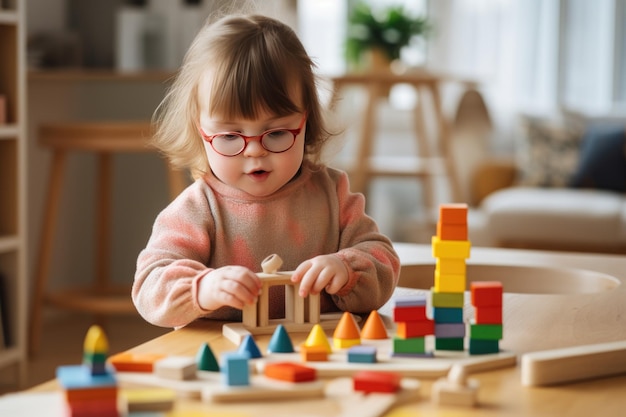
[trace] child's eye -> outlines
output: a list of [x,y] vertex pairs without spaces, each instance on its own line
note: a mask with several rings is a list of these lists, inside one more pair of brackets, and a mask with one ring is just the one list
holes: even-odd
[[289,137],[290,133],[288,130],[282,129],[276,129],[278,130],[273,130],[267,133],[266,134],[265,136],[269,139],[275,140],[280,139],[284,139],[285,137]]

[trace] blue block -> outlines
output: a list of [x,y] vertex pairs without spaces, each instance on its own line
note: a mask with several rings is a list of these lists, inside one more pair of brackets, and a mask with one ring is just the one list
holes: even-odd
[[463,308],[453,308],[437,307],[433,307],[433,316],[435,323],[463,323]]
[[466,334],[466,327],[465,323],[435,323],[435,338],[464,338]]
[[246,353],[234,352],[230,352],[222,355],[222,372],[224,376],[224,382],[230,386],[245,386],[249,385],[249,358]]
[[61,386],[66,390],[92,388],[113,387],[117,385],[116,377],[110,372],[100,375],[92,375],[89,367],[82,365],[59,366],[56,371],[56,376]]
[[241,353],[248,354],[248,357],[252,359],[261,358],[262,356],[261,352],[256,343],[251,335],[246,335],[240,346],[238,351]]
[[348,363],[377,363],[376,354],[377,352],[376,347],[372,346],[357,345],[349,348],[348,353]]
[[394,298],[394,306],[399,307],[425,306],[426,306],[426,295],[410,295],[405,296],[399,296]]

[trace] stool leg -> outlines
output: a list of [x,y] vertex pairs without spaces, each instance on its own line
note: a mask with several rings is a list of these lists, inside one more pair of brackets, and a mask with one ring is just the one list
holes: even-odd
[[374,140],[374,130],[376,125],[375,121],[376,113],[376,106],[382,93],[382,87],[377,83],[372,83],[368,89],[368,99],[362,125],[361,141],[358,147],[356,166],[353,173],[353,181],[351,178],[351,187],[354,192],[360,192],[367,195],[371,173],[370,159]]
[[[97,179],[98,183],[96,203],[97,202],[96,212],[97,226],[96,224],[95,260],[96,276],[94,292],[99,295],[106,295],[110,293],[111,289],[109,280],[110,276],[111,226],[111,217],[110,213],[111,207],[112,183],[112,165],[113,159],[111,153],[98,153],[98,166]],[[95,317],[95,322],[105,328],[106,321],[104,315],[98,314]]]
[[53,246],[53,239],[55,231],[61,192],[62,188],[62,180],[66,163],[66,152],[58,150],[54,151],[49,180],[45,208],[40,240],[39,255],[36,267],[34,294],[31,309],[31,316],[29,334],[29,350],[31,354],[36,353],[39,348],[42,324],[43,305],[45,301],[45,288],[47,284],[49,269]]

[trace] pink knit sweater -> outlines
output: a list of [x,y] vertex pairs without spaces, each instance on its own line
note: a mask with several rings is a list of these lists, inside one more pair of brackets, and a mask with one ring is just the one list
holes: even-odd
[[[271,196],[258,198],[224,184],[211,174],[199,179],[178,196],[156,219],[147,247],[139,254],[132,295],[136,308],[147,321],[165,327],[183,326],[201,317],[229,320],[241,320],[241,312],[228,306],[210,312],[199,307],[197,293],[199,280],[213,269],[227,265],[241,265],[259,272],[261,261],[274,252],[284,260],[282,271],[293,270],[303,261],[322,254],[335,254],[343,260],[350,272],[349,282],[335,295],[322,294],[322,311],[348,311],[356,313],[367,313],[382,306],[391,296],[399,276],[399,260],[388,238],[379,233],[375,222],[364,213],[364,197],[350,192],[348,178],[345,173],[326,167],[315,167],[305,162],[299,176]],[[270,295],[270,317],[280,317],[284,309],[284,288],[272,287]]]

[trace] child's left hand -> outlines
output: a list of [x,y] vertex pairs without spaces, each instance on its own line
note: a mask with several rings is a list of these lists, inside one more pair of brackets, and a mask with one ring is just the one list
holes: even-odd
[[294,272],[291,279],[292,282],[300,282],[299,296],[305,297],[311,294],[319,294],[324,288],[328,294],[335,294],[348,282],[349,276],[349,272],[346,265],[337,256],[331,255],[320,255],[304,262],[299,265]]

